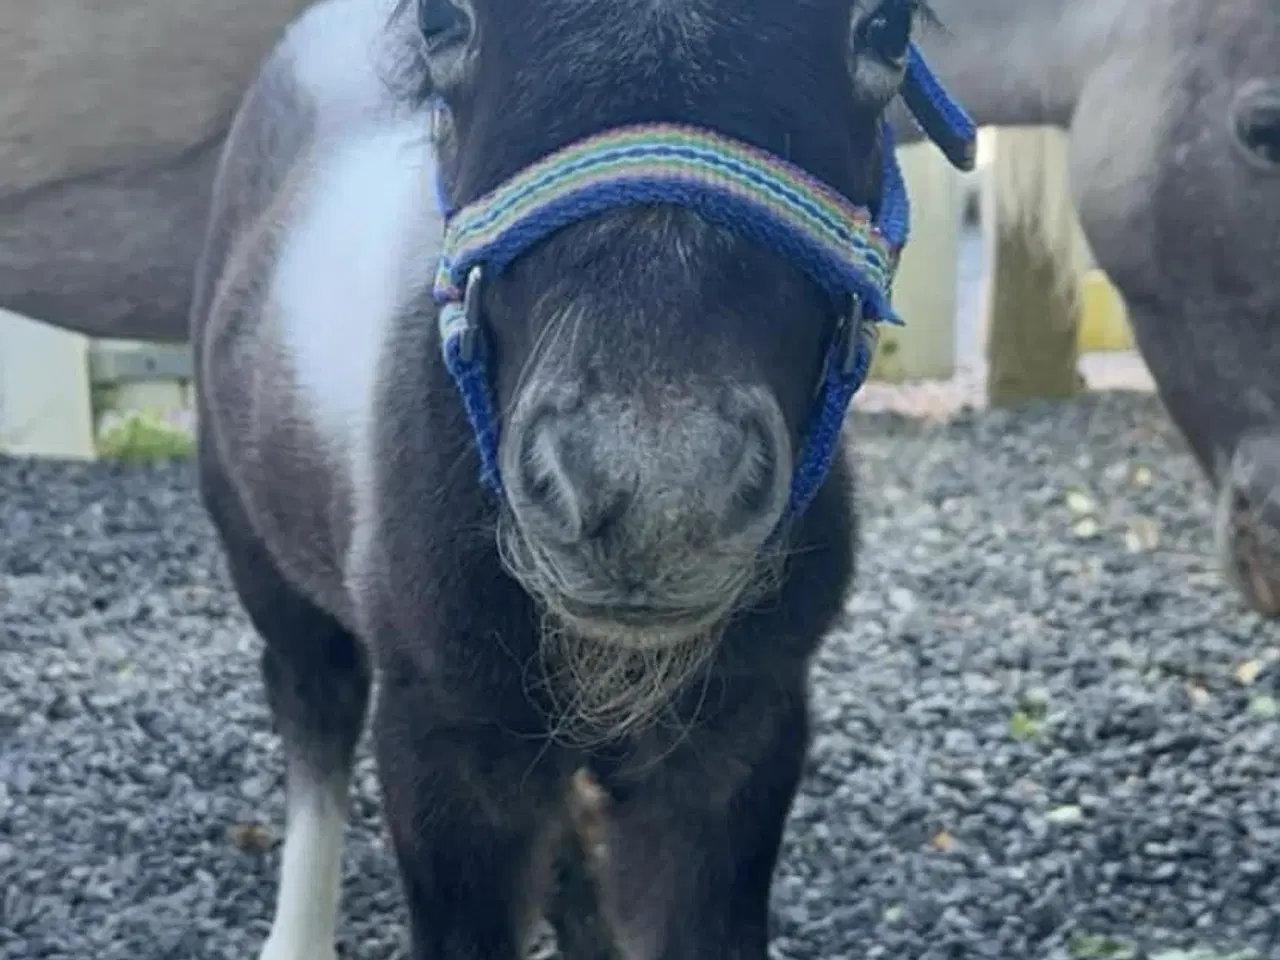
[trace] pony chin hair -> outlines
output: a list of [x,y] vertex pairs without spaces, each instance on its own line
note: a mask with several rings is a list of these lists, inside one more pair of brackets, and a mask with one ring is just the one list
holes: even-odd
[[696,682],[714,654],[722,628],[718,627],[692,638],[683,635],[643,646],[612,641],[607,635],[585,635],[572,629],[550,612],[543,615],[540,636],[541,688],[553,708],[552,735],[560,743],[586,750],[626,736],[633,736],[666,720],[676,725],[681,721],[672,708],[673,697]]
[[582,623],[559,607],[558,597],[588,593],[549,554],[525,537],[508,509],[499,516],[496,536],[503,567],[534,599],[542,611],[539,640],[540,690],[552,705],[554,734],[560,741],[582,749],[632,734],[665,720],[681,722],[671,707],[674,696],[693,687],[713,656],[724,632],[736,614],[746,611],[776,591],[782,577],[785,555],[781,552],[758,553],[741,566],[741,573],[721,586],[728,599],[725,615],[695,632]]

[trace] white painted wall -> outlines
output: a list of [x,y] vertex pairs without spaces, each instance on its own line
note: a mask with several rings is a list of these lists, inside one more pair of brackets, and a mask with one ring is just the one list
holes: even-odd
[[902,255],[892,301],[907,326],[900,328],[882,327],[879,347],[871,377],[889,382],[949,378],[956,370],[956,322],[959,236],[965,195],[960,175],[933,144],[927,141],[902,147],[897,151],[911,205],[911,234]]
[[0,453],[22,456],[86,459],[95,456],[88,364],[88,338],[0,309]]

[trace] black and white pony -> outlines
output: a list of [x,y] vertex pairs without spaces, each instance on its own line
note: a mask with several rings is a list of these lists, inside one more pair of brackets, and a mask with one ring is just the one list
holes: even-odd
[[972,164],[973,125],[936,85],[910,39],[924,8],[918,0],[422,0],[391,9],[381,0],[325,0],[302,17],[270,58],[238,113],[223,155],[193,303],[203,493],[246,610],[266,642],[263,675],[288,762],[288,821],[276,912],[263,960],[332,959],[343,825],[352,757],[369,706],[388,823],[404,883],[413,960],[515,960],[544,901],[549,865],[566,833],[572,781],[585,767],[608,797],[607,861],[600,865],[603,913],[626,958],[766,958],[770,880],[807,747],[807,661],[840,611],[854,570],[855,518],[839,434],[848,402],[867,372],[877,322],[894,321],[888,294],[909,218],[883,111],[899,93],[954,163]]

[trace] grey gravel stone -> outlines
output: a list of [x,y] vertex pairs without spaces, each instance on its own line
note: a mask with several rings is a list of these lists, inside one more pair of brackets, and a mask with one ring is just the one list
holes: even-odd
[[[790,824],[775,896],[777,960],[1020,960],[1155,955],[1174,949],[1280,956],[1280,720],[1257,699],[1280,696],[1280,627],[1249,615],[1213,568],[1206,489],[1154,399],[1133,395],[1101,395],[1018,413],[972,414],[943,427],[886,415],[854,415],[866,536],[859,579],[843,626],[817,660],[812,762]],[[255,956],[270,919],[282,802],[280,765],[257,677],[257,643],[230,592],[208,525],[196,504],[189,467],[131,468],[0,460],[0,959],[5,960],[244,960]],[[346,860],[341,955],[362,960],[402,958],[403,911],[368,755],[362,758]],[[1097,523],[1094,536],[1073,533],[1082,509]]]

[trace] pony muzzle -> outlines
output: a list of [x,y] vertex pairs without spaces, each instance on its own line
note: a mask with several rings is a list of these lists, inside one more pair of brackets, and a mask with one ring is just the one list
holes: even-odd
[[778,404],[764,387],[725,386],[719,390],[691,390],[682,401],[665,392],[660,402],[648,406],[634,397],[600,394],[584,397],[581,390],[557,386],[539,390],[535,374],[504,435],[500,458],[508,505],[506,554],[509,568],[556,613],[593,633],[626,632],[639,629],[676,638],[706,631],[729,614],[759,575],[762,548],[785,514],[789,501],[792,453],[788,428]]
[[1250,607],[1266,617],[1280,617],[1280,434],[1272,432],[1252,432],[1241,438],[1219,483],[1219,500],[1215,526],[1220,557],[1227,576],[1242,593]]

